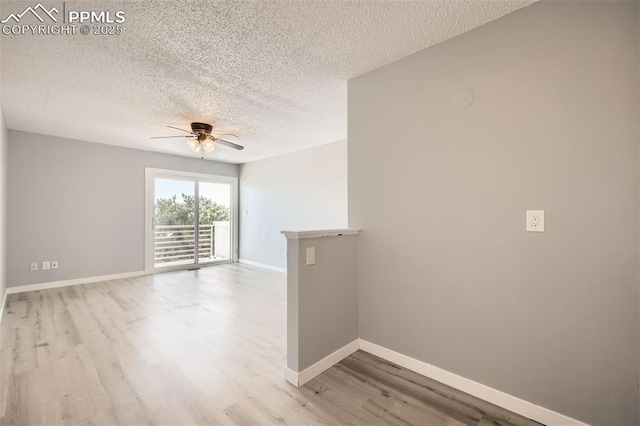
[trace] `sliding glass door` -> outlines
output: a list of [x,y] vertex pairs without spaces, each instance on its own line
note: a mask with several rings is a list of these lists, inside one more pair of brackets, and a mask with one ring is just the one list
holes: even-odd
[[146,271],[186,269],[212,263],[237,261],[235,248],[237,232],[236,220],[237,200],[237,178],[232,178],[154,169],[147,169],[146,174],[146,213],[147,219],[146,246]]

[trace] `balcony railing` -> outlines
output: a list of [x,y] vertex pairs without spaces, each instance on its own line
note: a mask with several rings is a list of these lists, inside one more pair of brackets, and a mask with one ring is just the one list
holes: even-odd
[[[195,225],[156,225],[154,234],[155,244],[154,262],[156,267],[163,266],[195,263]],[[228,238],[229,222],[218,222],[211,224],[199,224],[198,241],[198,254],[199,262],[206,262],[229,257]]]

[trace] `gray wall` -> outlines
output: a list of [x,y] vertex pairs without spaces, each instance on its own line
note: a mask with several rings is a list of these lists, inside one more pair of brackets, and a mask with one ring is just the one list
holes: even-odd
[[279,232],[286,229],[320,229],[345,228],[347,221],[347,141],[342,141],[250,163],[241,166],[240,188],[240,258],[277,267],[286,267],[286,240]]
[[[7,169],[8,165],[7,158],[8,132],[2,110],[0,107],[0,304],[4,301],[6,286],[7,274],[6,270],[7,264]],[[0,312],[3,310],[0,307]]]
[[[638,286],[636,279],[638,252],[638,15],[636,2],[540,2],[465,34],[360,77],[349,81],[349,227],[361,229],[359,259],[359,326],[363,338],[566,415],[598,425],[637,425],[638,329]],[[546,233],[525,233],[525,210],[545,209]],[[475,91],[475,102],[468,109],[457,110],[451,102],[464,88]]]
[[[238,165],[194,159],[16,131],[9,131],[8,204],[8,286],[14,286],[144,270],[144,207],[145,167],[151,167],[238,177]],[[59,260],[59,270],[29,272],[30,261]]]
[[[358,235],[315,238],[297,240],[287,239],[288,250],[287,297],[287,366],[298,373],[358,338],[358,292],[357,269]],[[315,247],[315,265],[306,265],[306,251],[307,247]]]

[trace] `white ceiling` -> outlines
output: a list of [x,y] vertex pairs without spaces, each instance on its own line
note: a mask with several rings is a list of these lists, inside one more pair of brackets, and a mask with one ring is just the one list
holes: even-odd
[[[164,126],[171,125],[187,129],[192,121],[210,122],[223,133],[236,132],[246,149],[240,152],[221,146],[206,159],[242,163],[325,143],[343,140],[347,138],[347,80],[392,62],[533,3],[536,0],[476,1],[431,0],[427,1],[329,1],[309,0],[287,1],[85,1],[66,1],[66,10],[125,11],[122,35],[24,36],[0,35],[2,105],[8,128],[181,155],[191,155],[181,139],[150,140],[151,136],[182,134]],[[39,1],[1,1],[0,20]],[[44,6],[62,8],[62,1],[41,0]]]

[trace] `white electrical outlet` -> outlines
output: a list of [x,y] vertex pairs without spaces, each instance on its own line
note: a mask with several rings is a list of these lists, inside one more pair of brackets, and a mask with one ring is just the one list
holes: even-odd
[[59,268],[59,264],[58,261],[51,261],[51,269],[57,269]]
[[527,232],[544,232],[544,210],[527,210],[526,215],[526,228]]
[[50,261],[43,261],[42,264],[42,270],[50,270],[51,268],[51,266]]
[[306,249],[306,265],[314,265],[315,263],[315,247],[310,247]]
[[30,265],[30,271],[37,271],[38,269],[38,263],[36,262],[32,262]]

